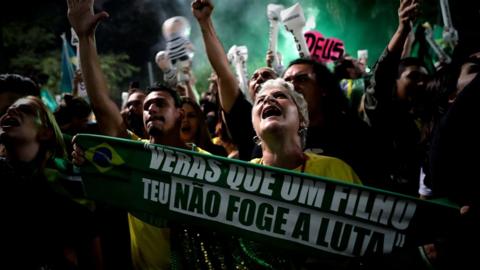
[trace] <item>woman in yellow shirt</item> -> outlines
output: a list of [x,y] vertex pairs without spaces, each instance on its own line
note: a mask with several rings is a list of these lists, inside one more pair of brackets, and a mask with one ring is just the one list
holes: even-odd
[[[303,173],[325,177],[356,184],[361,184],[359,177],[348,164],[337,158],[309,153],[303,151],[306,139],[306,129],[309,123],[307,105],[302,94],[295,92],[292,84],[280,78],[264,82],[255,99],[252,111],[252,120],[256,135],[254,139],[262,148],[262,158],[253,160],[250,162],[264,165],[299,171]],[[329,266],[329,264],[308,258],[298,258],[277,254],[271,249],[252,241],[239,238],[239,249],[237,258],[240,258],[241,262],[236,262],[249,268],[260,269],[300,269],[323,266]]]
[[257,135],[255,139],[262,149],[262,158],[252,160],[251,162],[269,166],[295,170],[315,175],[341,180],[352,183],[361,184],[360,180],[350,166],[341,160],[336,158],[309,153],[303,153],[306,137],[306,131],[309,121],[306,101],[301,94],[295,92],[292,84],[281,79],[276,79],[265,82],[255,99],[252,114],[253,125]]

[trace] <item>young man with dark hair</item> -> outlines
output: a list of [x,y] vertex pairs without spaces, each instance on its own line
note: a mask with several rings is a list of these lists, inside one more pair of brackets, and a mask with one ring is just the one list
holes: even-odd
[[376,135],[378,154],[382,158],[378,160],[378,167],[383,179],[382,188],[409,195],[418,196],[419,189],[420,171],[425,159],[426,144],[428,140],[428,124],[420,114],[425,104],[425,92],[428,74],[424,64],[419,59],[409,58],[401,59],[405,42],[411,30],[411,21],[415,19],[418,8],[418,1],[412,0],[401,0],[398,12],[399,24],[397,29],[383,53],[378,60],[373,69],[370,84],[365,93],[363,107],[363,120],[370,125]]
[[[68,0],[68,18],[79,38],[80,58],[87,92],[94,109],[100,132],[104,135],[136,139],[140,139],[129,132],[117,106],[109,96],[109,92],[104,75],[100,68],[99,59],[95,44],[95,29],[99,22],[109,16],[106,12],[93,14],[93,0],[79,1],[72,1]],[[147,142],[185,149],[190,149],[181,139],[180,133],[181,123],[184,116],[181,100],[176,91],[163,85],[155,85],[149,89],[143,103],[143,122],[148,135]],[[130,233],[132,262],[135,269],[171,269],[171,246],[172,238],[179,235],[171,232],[171,227],[167,225],[166,220],[158,219],[154,226],[141,220],[130,213],[128,218]],[[81,149],[75,146],[76,150],[72,155],[78,165],[84,160]]]

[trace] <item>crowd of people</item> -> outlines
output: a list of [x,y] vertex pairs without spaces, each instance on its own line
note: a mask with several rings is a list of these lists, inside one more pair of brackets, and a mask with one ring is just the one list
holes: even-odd
[[[101,68],[95,42],[95,31],[98,24],[109,16],[107,12],[93,12],[93,0],[68,0],[68,18],[79,39],[79,62],[89,101],[73,94],[65,95],[56,111],[52,113],[42,102],[38,85],[29,78],[16,74],[0,74],[0,174],[4,185],[3,208],[7,218],[5,262],[21,269],[350,269],[467,269],[479,267],[475,256],[479,235],[479,196],[474,174],[480,137],[474,121],[480,85],[480,47],[460,41],[454,49],[451,63],[440,63],[432,71],[422,58],[404,56],[420,5],[417,0],[400,0],[397,29],[371,71],[367,72],[365,63],[347,56],[337,61],[333,71],[323,63],[307,58],[294,59],[280,75],[271,66],[272,51],[267,53],[265,66],[256,68],[248,82],[248,98],[241,90],[212,20],[214,8],[211,0],[192,0],[192,12],[200,28],[212,73],[209,79],[209,87],[198,100],[192,93],[192,85],[171,86],[160,82],[145,89],[136,84],[130,86],[125,104],[120,108],[111,97],[109,87]],[[340,259],[333,257],[294,253],[223,232],[159,218],[152,224],[125,210],[91,201],[84,196],[78,171],[86,161],[84,150],[75,143],[74,136],[79,133],[94,133],[180,148],[309,174],[390,191],[427,200],[446,199],[459,206],[459,222],[445,235],[425,245],[382,257]],[[347,94],[341,86],[345,80],[361,81],[361,88],[356,95]],[[11,190],[21,190],[21,196],[14,194]]]

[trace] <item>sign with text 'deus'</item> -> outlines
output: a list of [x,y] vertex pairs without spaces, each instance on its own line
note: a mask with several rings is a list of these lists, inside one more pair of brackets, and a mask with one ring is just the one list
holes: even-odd
[[333,37],[329,38],[324,37],[319,31],[311,30],[304,33],[304,36],[310,53],[310,57],[315,60],[322,63],[326,62],[335,61],[339,59],[344,55],[345,51],[344,44],[342,40]]

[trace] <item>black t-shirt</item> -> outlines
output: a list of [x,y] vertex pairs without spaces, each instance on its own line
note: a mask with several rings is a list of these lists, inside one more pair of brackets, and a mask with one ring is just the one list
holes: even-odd
[[478,155],[480,151],[480,133],[479,124],[480,108],[478,104],[480,100],[480,76],[477,75],[475,79],[459,93],[454,102],[441,120],[433,138],[430,155],[431,175],[434,195],[443,197],[444,196],[449,197],[462,205],[474,203],[478,204],[480,197],[480,193],[478,189],[478,172],[477,167],[480,161]]
[[478,154],[480,150],[480,133],[479,124],[480,108],[478,104],[480,97],[480,76],[478,75],[471,83],[463,89],[440,122],[433,139],[430,154],[430,167],[433,195],[439,197],[447,197],[462,206],[469,205],[470,209],[451,230],[449,238],[437,247],[437,253],[440,260],[438,269],[479,269],[478,252],[478,244],[480,240],[480,234],[478,230],[480,226],[480,192],[478,188],[479,174],[477,168],[480,162]]
[[239,159],[249,161],[252,159],[252,152],[255,146],[253,139],[255,132],[253,127],[251,115],[252,113],[252,105],[245,97],[241,92],[237,97],[234,104],[231,109],[229,113],[225,113],[225,121],[233,141],[237,146],[239,153]]

